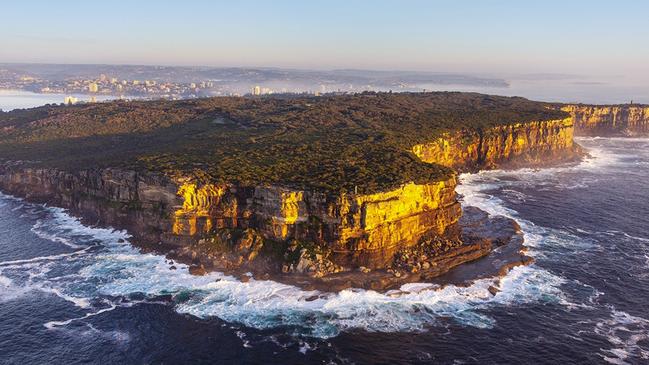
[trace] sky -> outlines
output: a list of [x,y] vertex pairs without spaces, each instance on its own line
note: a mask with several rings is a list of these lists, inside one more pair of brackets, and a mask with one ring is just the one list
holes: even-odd
[[345,0],[313,0],[167,1],[163,0],[55,1],[20,0],[0,2],[0,62],[137,64],[277,67],[311,69],[351,68],[486,73],[549,73],[622,75],[649,78],[649,0],[561,0],[526,1],[522,0]]

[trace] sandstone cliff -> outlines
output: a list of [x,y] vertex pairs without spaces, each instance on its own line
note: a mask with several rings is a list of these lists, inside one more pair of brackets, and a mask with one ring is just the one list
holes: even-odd
[[569,105],[560,108],[564,111],[570,113],[574,120],[575,126],[575,134],[584,136],[630,136],[649,135],[649,106],[622,105],[616,106]]
[[222,228],[254,228],[266,238],[275,241],[298,240],[312,242],[331,249],[335,262],[346,265],[374,267],[384,265],[398,247],[416,244],[421,235],[432,230],[440,234],[459,219],[461,211],[454,192],[456,182],[454,177],[447,180],[421,185],[409,183],[391,191],[372,194],[326,194],[319,192],[295,190],[275,186],[247,187],[182,184],[179,191],[184,200],[182,207],[174,212],[173,232],[175,236],[193,236],[199,234],[209,234],[212,230]]
[[573,122],[571,117],[557,120],[521,123],[495,127],[489,129],[476,131],[462,131],[450,132],[430,143],[421,144],[413,146],[413,152],[425,162],[440,164],[462,170],[471,170],[500,167],[526,167],[541,166],[565,160],[572,160],[579,156],[579,147],[573,143]]
[[181,202],[175,185],[167,178],[158,174],[141,175],[135,172],[116,169],[86,170],[74,173],[52,169],[44,169],[23,167],[21,163],[5,163],[0,168],[0,188],[3,192],[26,198],[31,201],[46,203],[70,209],[75,213],[85,217],[88,223],[97,223],[127,229],[142,241],[157,242],[160,233],[170,229],[168,211]]
[[353,266],[364,265],[372,267],[383,265],[400,246],[415,244],[421,235],[432,230],[441,234],[461,217],[460,206],[455,197],[455,178],[423,185],[409,183],[393,191],[366,195],[348,194],[330,195],[317,192],[299,191],[277,186],[250,187],[230,185],[198,185],[186,182],[174,182],[164,177],[111,169],[71,173],[50,169],[36,169],[5,166],[0,173],[0,188],[4,191],[31,199],[66,207],[84,215],[91,220],[127,228],[138,238],[151,242],[160,241],[169,245],[184,246],[210,236],[222,229],[244,230],[252,228],[272,244],[292,240],[310,241],[331,249],[335,262]]

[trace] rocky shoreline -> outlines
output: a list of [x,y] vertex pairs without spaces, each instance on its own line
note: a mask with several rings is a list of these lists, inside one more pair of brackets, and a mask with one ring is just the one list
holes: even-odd
[[[388,267],[374,270],[363,267],[351,270],[343,270],[321,276],[295,273],[291,274],[260,270],[246,271],[238,269],[230,270],[223,268],[221,261],[210,252],[209,245],[199,244],[178,250],[167,247],[152,247],[155,251],[168,254],[170,269],[175,264],[173,260],[190,265],[190,271],[197,275],[202,275],[210,271],[222,271],[245,281],[250,277],[273,280],[294,285],[307,290],[317,290],[325,292],[338,291],[349,288],[369,289],[379,291],[385,291],[398,288],[403,284],[417,282],[428,282],[444,285],[448,284],[467,285],[477,279],[504,275],[513,267],[532,263],[532,258],[524,255],[523,235],[515,220],[501,216],[490,216],[485,212],[475,207],[467,207],[464,214],[455,230],[443,236],[432,236],[418,246],[402,250],[397,253],[393,262]],[[319,263],[317,258],[301,265],[311,265]]]
[[[354,288],[384,292],[397,289],[406,283],[427,282],[442,286],[450,284],[464,286],[478,279],[503,276],[513,267],[532,263],[533,259],[525,255],[523,235],[515,220],[502,216],[491,216],[476,207],[465,207],[462,217],[456,226],[444,235],[432,235],[423,239],[421,245],[398,251],[389,267],[374,270],[367,268],[343,269],[323,275],[315,275],[306,268],[322,262],[318,260],[298,260],[297,265],[307,266],[300,271],[284,272],[271,257],[265,257],[253,266],[228,266],[228,261],[215,252],[209,242],[201,241],[182,247],[150,241],[134,236],[130,243],[144,252],[163,255],[167,258],[170,270],[175,270],[182,264],[189,266],[189,272],[194,275],[204,275],[212,271],[219,271],[245,282],[252,278],[259,280],[271,280],[296,286],[306,290],[317,290],[323,292],[333,292]],[[79,218],[84,225],[130,231],[132,227],[116,221],[109,226],[94,214],[89,215],[73,207],[67,209],[68,213]],[[238,248],[253,253],[255,235],[246,237],[250,244]],[[33,203],[49,204],[53,202],[33,197],[21,197]]]

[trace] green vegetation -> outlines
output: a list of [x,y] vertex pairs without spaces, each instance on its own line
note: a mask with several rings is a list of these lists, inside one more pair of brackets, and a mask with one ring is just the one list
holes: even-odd
[[351,190],[358,186],[359,192],[373,192],[393,188],[407,181],[430,182],[446,177],[452,172],[444,167],[422,163],[410,150],[414,144],[428,141],[446,130],[469,129],[476,130],[507,123],[561,118],[565,115],[546,104],[523,99],[467,93],[440,92],[420,94],[408,93],[368,93],[344,96],[283,98],[254,98],[224,97],[177,101],[123,101],[73,106],[49,106],[0,114],[0,157],[7,160],[28,160],[37,166],[51,166],[69,170],[108,167],[120,167],[163,172],[171,176],[190,176],[201,181],[238,183],[249,185],[266,183],[328,191]]

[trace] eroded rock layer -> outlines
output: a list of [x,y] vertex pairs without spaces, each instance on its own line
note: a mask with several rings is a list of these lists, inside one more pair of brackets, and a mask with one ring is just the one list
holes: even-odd
[[566,119],[521,123],[495,127],[486,130],[450,132],[430,143],[415,145],[412,151],[425,162],[435,163],[463,170],[472,170],[502,166],[509,167],[524,166],[528,167],[545,165],[563,160],[571,160],[578,156],[578,147],[573,142],[573,122],[571,117]]
[[570,113],[574,121],[576,134],[584,136],[632,136],[649,135],[649,106],[635,105],[605,106],[579,105],[569,105],[562,107],[562,110]]
[[316,192],[293,190],[277,186],[244,187],[232,185],[198,185],[186,182],[174,182],[161,176],[148,176],[129,171],[114,170],[84,171],[76,174],[50,169],[35,169],[5,166],[0,175],[0,189],[33,200],[60,205],[107,224],[127,227],[136,237],[182,247],[223,229],[253,229],[270,242],[301,240],[323,245],[332,250],[335,261],[348,265],[379,266],[391,257],[389,253],[400,247],[415,244],[422,234],[433,231],[441,234],[461,217],[461,210],[455,196],[455,178],[423,185],[408,183],[392,191],[366,195],[346,194],[332,195]]

